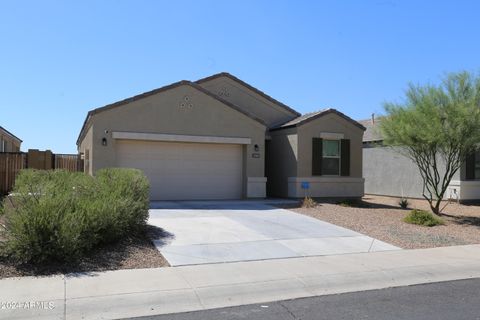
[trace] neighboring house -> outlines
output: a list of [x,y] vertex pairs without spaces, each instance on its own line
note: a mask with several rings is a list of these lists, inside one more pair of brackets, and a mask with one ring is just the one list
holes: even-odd
[[[363,173],[365,180],[365,193],[369,194],[393,196],[400,197],[423,198],[423,182],[418,167],[412,160],[401,153],[401,149],[383,146],[383,138],[380,131],[379,125],[381,118],[376,120],[373,115],[371,119],[359,121],[366,129],[363,139]],[[480,151],[476,155],[472,155],[462,166],[453,178],[445,194],[445,198],[464,201],[480,200]],[[440,175],[445,172],[444,166],[440,162],[439,169]]]
[[0,126],[0,152],[19,152],[22,141],[17,137],[8,131],[4,128]]
[[92,174],[99,169],[109,167],[131,167],[143,170],[151,182],[151,200],[263,198],[267,196],[300,197],[307,195],[314,197],[363,197],[362,158],[362,139],[364,127],[338,111],[330,109],[302,116],[294,110],[228,73],[221,73],[194,82],[182,81],[90,111],[87,116],[77,140],[78,151],[83,155],[86,172]]

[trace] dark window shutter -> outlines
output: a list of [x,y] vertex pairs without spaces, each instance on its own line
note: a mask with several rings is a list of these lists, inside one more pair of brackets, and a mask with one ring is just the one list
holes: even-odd
[[350,140],[346,139],[342,139],[341,142],[341,176],[350,176]]
[[312,174],[313,176],[317,176],[322,175],[322,152],[323,146],[322,139],[320,138],[312,138]]
[[475,153],[470,153],[466,158],[466,179],[469,180],[473,180],[476,178],[475,175]]

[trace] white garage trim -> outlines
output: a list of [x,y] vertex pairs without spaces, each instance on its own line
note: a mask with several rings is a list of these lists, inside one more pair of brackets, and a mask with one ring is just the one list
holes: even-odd
[[246,145],[251,144],[251,138],[233,137],[203,136],[189,135],[165,134],[148,133],[128,132],[112,132],[112,136],[114,139],[133,140],[159,141],[170,142],[179,142],[202,143],[208,143],[231,144],[241,144]]

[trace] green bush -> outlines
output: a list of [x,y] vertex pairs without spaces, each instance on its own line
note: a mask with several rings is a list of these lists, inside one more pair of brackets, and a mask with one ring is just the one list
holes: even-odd
[[102,230],[106,239],[114,239],[126,232],[136,232],[142,229],[145,225],[148,218],[149,200],[149,182],[140,170],[132,169],[109,168],[98,171],[96,177],[101,187],[101,192],[105,195],[101,198],[110,198],[112,202],[107,210],[108,213],[104,230]]
[[6,241],[1,248],[4,254],[20,262],[26,263],[31,262],[40,263],[48,261],[70,262],[76,260],[98,245],[114,241],[128,233],[138,232],[147,222],[149,204],[148,179],[138,170],[113,168],[98,171],[95,177],[80,173],[73,173],[65,171],[49,171],[23,170],[17,178],[13,192],[13,205],[5,206]]
[[429,212],[422,210],[414,209],[404,218],[404,222],[406,222],[412,224],[420,225],[430,227],[438,225],[443,225],[444,221],[440,218]]

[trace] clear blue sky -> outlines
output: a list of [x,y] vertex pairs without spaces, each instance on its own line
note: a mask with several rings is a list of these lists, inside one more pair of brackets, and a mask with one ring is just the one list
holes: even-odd
[[50,149],[58,153],[74,153],[76,139],[87,111],[182,79],[193,80],[222,71],[229,72],[303,113],[329,107],[337,108],[355,119],[368,118],[372,112],[381,113],[383,101],[400,100],[409,80],[415,83],[434,82],[446,72],[463,70],[478,71],[480,62],[480,28],[478,22],[480,1],[402,1],[384,0],[362,1],[199,1],[105,1],[2,1],[0,5],[0,124],[24,140],[22,148]]

